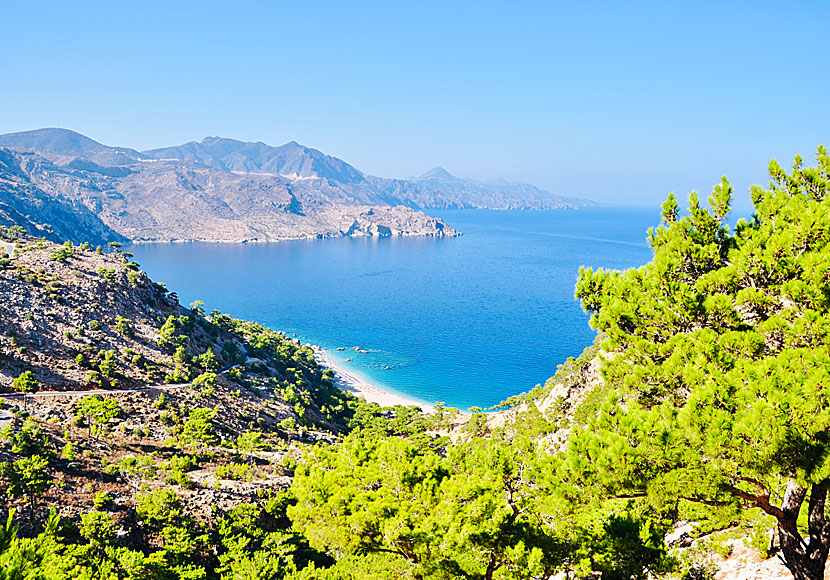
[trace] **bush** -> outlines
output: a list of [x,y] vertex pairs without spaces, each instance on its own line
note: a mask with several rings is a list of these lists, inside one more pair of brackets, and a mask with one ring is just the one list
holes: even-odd
[[297,426],[296,423],[296,419],[293,417],[288,417],[280,422],[278,425],[281,429],[290,430],[295,430]]
[[117,359],[114,351],[110,350],[111,351],[103,351],[103,358],[98,366],[102,376],[106,378],[111,378],[115,373],[117,369]]
[[167,489],[158,489],[148,493],[136,495],[136,512],[140,519],[151,526],[158,526],[160,527],[173,524],[181,515],[181,503],[177,495],[174,491]]
[[93,504],[96,508],[101,509],[107,509],[112,506],[113,500],[111,496],[106,491],[102,491],[96,493],[93,499]]
[[236,480],[245,480],[250,478],[251,466],[247,464],[237,463],[230,463],[228,464],[221,465],[216,469],[215,476],[217,479]]
[[37,391],[39,387],[39,383],[32,372],[33,371],[23,371],[13,382],[13,388],[23,393],[32,393]]
[[179,471],[184,472],[191,471],[197,467],[197,460],[191,455],[174,455],[163,464],[163,470],[170,472],[174,472]]
[[193,359],[193,363],[209,372],[216,372],[219,368],[219,364],[212,349],[208,348],[203,354],[198,356]]
[[51,259],[55,261],[61,262],[65,262],[68,258],[74,256],[75,251],[73,245],[71,241],[66,241],[63,246],[56,251],[51,254]]
[[188,374],[184,374],[188,371],[178,368],[165,376],[165,382],[168,384],[175,384],[184,383],[188,380],[189,376]]
[[187,362],[187,356],[186,349],[183,345],[179,345],[176,349],[173,356],[173,360],[178,363],[182,364]]
[[215,392],[216,374],[212,372],[205,372],[195,378],[192,383],[193,387],[200,387],[203,395],[210,396]]
[[105,280],[111,283],[115,283],[115,279],[116,271],[113,269],[109,269],[102,267],[98,269],[98,274],[102,276]]
[[99,511],[92,511],[81,516],[81,524],[79,528],[80,534],[85,538],[93,545],[107,545],[112,544],[116,537],[117,526],[109,515]]
[[69,461],[74,461],[76,456],[75,453],[75,445],[71,441],[67,441],[63,448],[61,453],[61,457]]
[[131,324],[131,320],[120,316],[116,316],[116,323],[114,326],[115,330],[124,336],[129,337],[133,336],[133,330]]

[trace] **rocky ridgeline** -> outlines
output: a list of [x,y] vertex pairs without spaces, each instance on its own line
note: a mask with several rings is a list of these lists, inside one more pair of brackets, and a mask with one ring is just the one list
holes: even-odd
[[0,136],[0,226],[22,225],[29,233],[56,241],[68,239],[78,242],[175,242],[180,241],[259,242],[352,236],[417,236],[440,237],[460,235],[441,220],[427,215],[415,203],[376,192],[357,170],[338,160],[294,144],[280,168],[252,166],[241,172],[218,162],[211,164],[192,158],[172,158],[169,152],[158,158],[131,150],[105,146],[70,131],[54,129]]
[[[253,349],[244,335],[213,323],[198,310],[180,307],[176,295],[153,281],[130,260],[131,255],[114,249],[107,253],[84,246],[62,246],[42,240],[26,239],[3,243],[6,250],[13,248],[13,255],[0,274],[0,393],[14,393],[13,380],[28,370],[38,382],[40,391],[94,391],[104,393],[115,390],[168,388],[169,383],[187,384],[205,369],[195,362],[209,351],[215,367],[232,368],[231,373],[218,373],[211,397],[234,400],[233,404],[223,401],[222,411],[228,411],[227,429],[245,428],[237,419],[241,416],[271,424],[297,415],[293,406],[280,401],[278,388],[293,377],[287,376],[285,368],[260,355],[258,359],[247,355]],[[304,366],[292,362],[286,363],[300,368],[303,381],[311,385],[319,381],[322,373],[309,350],[279,334],[260,327],[274,336],[268,339],[285,344],[285,351],[301,357]],[[257,403],[262,409],[238,414],[238,401],[247,398],[268,398]],[[312,402],[307,412],[319,420]],[[164,344],[165,322],[171,335]],[[171,316],[179,326],[171,325]]]

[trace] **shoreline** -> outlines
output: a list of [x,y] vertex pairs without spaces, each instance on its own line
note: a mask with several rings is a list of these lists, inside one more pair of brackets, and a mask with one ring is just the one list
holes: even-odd
[[322,368],[334,370],[334,385],[344,391],[349,392],[358,397],[362,397],[368,402],[374,402],[384,406],[393,406],[397,405],[410,406],[419,406],[423,412],[428,414],[434,411],[433,406],[404,396],[389,392],[370,382],[353,371],[347,370],[335,360],[327,354],[327,349],[314,345],[310,345],[315,357]]

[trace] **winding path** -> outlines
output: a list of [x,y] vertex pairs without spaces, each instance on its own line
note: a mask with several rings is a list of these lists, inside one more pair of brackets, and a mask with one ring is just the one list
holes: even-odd
[[78,396],[82,397],[86,396],[110,394],[118,394],[134,392],[162,391],[189,386],[193,383],[180,383],[176,384],[170,384],[146,386],[129,389],[101,389],[78,391],[41,391],[24,395],[23,393],[16,393],[0,394],[0,398],[5,399],[17,399],[42,397],[63,396],[73,397]]
[[[118,394],[137,392],[158,391],[166,391],[191,386],[192,382],[183,383],[154,385],[127,389],[114,389],[110,390],[102,389],[78,391],[42,391],[27,394],[17,393],[0,394],[0,400],[7,399],[15,399],[62,396],[73,397],[81,397],[97,395]],[[10,412],[5,410],[0,410],[0,429],[4,428],[14,419],[14,415]],[[217,374],[221,374],[238,365],[229,365],[217,371]]]

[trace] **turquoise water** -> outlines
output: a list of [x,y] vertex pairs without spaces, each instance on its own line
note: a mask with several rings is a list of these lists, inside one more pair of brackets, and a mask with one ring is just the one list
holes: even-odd
[[[185,305],[197,299],[206,302],[206,310],[218,309],[235,317],[254,320],[321,346],[348,369],[389,390],[425,402],[441,401],[453,407],[490,406],[545,381],[567,357],[577,355],[594,340],[587,317],[572,294],[580,265],[623,269],[644,264],[652,255],[645,241],[645,230],[659,221],[659,210],[638,208],[594,208],[541,212],[461,210],[435,212],[465,234],[453,239],[387,238],[353,238],[242,245],[208,244],[160,244],[132,246],[130,250],[154,280],[166,282]],[[368,352],[354,352],[353,345]]]

